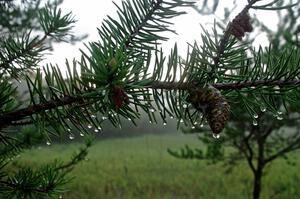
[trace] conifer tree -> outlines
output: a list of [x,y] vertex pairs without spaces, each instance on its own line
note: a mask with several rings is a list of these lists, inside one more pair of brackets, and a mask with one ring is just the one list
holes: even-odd
[[[63,75],[59,66],[49,64],[42,68],[36,67],[41,59],[46,48],[45,42],[47,38],[63,42],[71,30],[74,19],[71,13],[65,15],[57,6],[46,6],[38,11],[38,22],[43,31],[42,35],[35,35],[32,31],[20,32],[9,32],[7,37],[0,38],[0,67],[1,71],[0,94],[1,164],[0,192],[7,197],[22,197],[26,198],[47,196],[55,196],[62,191],[61,186],[67,182],[66,175],[78,161],[83,159],[90,142],[68,163],[63,164],[55,163],[36,170],[24,167],[12,174],[8,173],[7,168],[10,158],[20,153],[27,147],[34,145],[35,138],[44,139],[44,143],[51,144],[53,137],[65,134],[73,135],[74,130],[78,130],[83,134],[89,134],[88,128],[100,132],[103,121],[107,120],[117,127],[122,127],[122,117],[135,123],[140,118],[141,112],[145,112],[151,122],[159,122],[166,123],[166,118],[175,117],[180,125],[195,126],[206,119],[214,137],[218,137],[230,118],[232,107],[245,107],[251,116],[260,108],[262,100],[269,110],[275,111],[279,109],[273,101],[279,97],[285,103],[291,103],[296,99],[299,85],[299,49],[284,48],[279,56],[273,54],[272,48],[255,50],[248,44],[243,42],[244,35],[251,33],[253,29],[249,12],[262,9],[276,10],[293,7],[294,4],[278,6],[278,0],[266,4],[260,0],[249,0],[242,11],[224,28],[215,25],[211,32],[204,27],[201,37],[202,43],[195,43],[189,46],[185,59],[180,58],[176,44],[167,57],[159,45],[168,39],[160,34],[166,31],[173,32],[171,19],[186,12],[176,9],[182,7],[193,6],[195,2],[180,0],[140,0],[132,1],[126,0],[117,6],[118,18],[108,17],[98,30],[100,40],[86,44],[87,50],[81,50],[82,54],[80,60],[66,61],[67,73]],[[15,95],[15,86],[11,83],[11,78],[26,81],[30,98],[28,103],[20,105]],[[33,124],[36,129],[35,135],[12,134],[11,127]],[[34,78],[29,75],[30,70],[35,72]]]

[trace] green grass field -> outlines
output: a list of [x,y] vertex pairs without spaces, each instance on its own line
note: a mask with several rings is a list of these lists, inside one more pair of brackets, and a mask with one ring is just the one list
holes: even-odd
[[[178,148],[187,143],[194,147],[200,144],[194,136],[168,135],[150,135],[139,137],[118,139],[100,140],[96,142],[90,150],[87,161],[81,162],[71,174],[75,178],[68,186],[69,191],[63,194],[63,198],[72,199],[126,198],[149,199],[172,198],[184,199],[182,198],[227,199],[233,199],[248,198],[251,193],[251,184],[252,176],[248,168],[244,162],[235,167],[231,173],[226,173],[226,170],[222,164],[210,165],[203,161],[191,160],[182,160],[174,158],[167,153],[167,148]],[[275,162],[271,168],[268,168],[268,172],[264,180],[264,184],[262,198],[271,199],[280,199],[284,198],[293,199],[300,198],[300,192],[299,188],[300,182],[299,166],[292,167],[286,164],[282,159]],[[51,161],[56,158],[67,161],[75,150],[80,146],[80,142],[71,144],[57,144],[40,148],[42,149],[28,151],[24,154],[17,161],[27,165],[32,165],[36,166]],[[300,163],[300,159],[295,161]],[[298,153],[293,156],[297,157]]]

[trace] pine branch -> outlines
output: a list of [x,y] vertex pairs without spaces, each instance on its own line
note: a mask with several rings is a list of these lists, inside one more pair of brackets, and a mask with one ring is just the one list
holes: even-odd
[[169,39],[158,34],[161,32],[167,31],[176,32],[168,28],[171,23],[167,19],[186,13],[184,12],[179,12],[174,9],[175,7],[190,6],[195,2],[178,0],[145,0],[131,1],[127,0],[122,2],[122,6],[120,7],[116,4],[118,11],[119,21],[110,17],[103,23],[101,29],[97,29],[102,40],[101,42],[94,42],[90,44],[90,48],[91,54],[94,54],[97,48],[103,48],[106,52],[107,44],[113,50],[120,48],[127,53],[127,56],[135,56],[145,54],[150,50],[154,50],[160,39],[163,41]]
[[65,171],[70,172],[74,167],[76,165],[80,162],[85,159],[88,153],[88,148],[91,147],[92,144],[90,139],[86,139],[88,140],[85,140],[85,147],[79,149],[81,150],[78,153],[74,154],[70,161],[55,168],[55,171]]
[[[170,56],[167,71],[164,71],[163,66],[165,57],[161,56],[161,60],[156,60],[155,70],[152,78],[148,78],[146,73],[149,68],[150,54],[129,58],[135,51],[124,52],[122,48],[124,41],[127,46],[140,34],[142,29],[148,33],[149,40],[140,39],[134,42],[149,45],[153,39],[150,33],[145,27],[150,26],[152,30],[162,31],[166,29],[157,25],[149,25],[148,21],[161,20],[152,16],[156,14],[161,17],[174,16],[179,14],[171,9],[178,4],[172,1],[167,8],[159,6],[163,1],[144,1],[150,3],[141,15],[137,9],[142,6],[141,2],[134,6],[128,2],[123,4],[123,12],[119,7],[121,24],[112,19],[103,26],[103,31],[98,31],[104,43],[92,43],[90,47],[91,57],[84,53],[81,63],[81,77],[76,71],[76,64],[73,65],[73,72],[68,72],[69,80],[65,81],[59,69],[54,67],[45,69],[47,87],[45,91],[42,75],[39,71],[34,81],[28,79],[28,83],[32,105],[26,108],[12,112],[0,114],[0,127],[5,127],[15,122],[47,110],[54,110],[49,113],[43,113],[41,120],[56,118],[63,124],[67,124],[63,120],[65,116],[70,114],[67,106],[80,103],[82,107],[91,108],[86,106],[83,101],[91,96],[95,99],[93,105],[102,104],[97,106],[98,111],[105,114],[112,110],[130,120],[140,117],[130,105],[139,106],[152,117],[150,111],[151,107],[150,90],[155,90],[154,95],[158,108],[162,111],[161,105],[165,107],[164,99],[159,99],[160,97],[156,90],[163,90],[172,91],[166,99],[167,103],[171,104],[170,111],[164,108],[163,119],[165,119],[165,113],[174,114],[179,118],[187,118],[190,113],[185,112],[183,116],[177,106],[181,107],[186,92],[179,92],[176,98],[177,91],[188,91],[196,86],[202,86],[206,84],[210,84],[217,89],[228,91],[238,90],[251,87],[289,87],[300,84],[297,78],[298,70],[292,58],[298,52],[290,53],[287,58],[283,56],[279,59],[275,69],[267,67],[267,71],[262,71],[261,63],[262,51],[258,53],[254,66],[250,63],[245,63],[246,56],[230,58],[236,63],[230,68],[222,62],[222,70],[218,75],[222,75],[230,82],[218,83],[210,83],[209,78],[209,72],[197,65],[197,51],[193,51],[186,61],[180,81],[176,82],[175,78],[178,73],[178,62],[179,58],[176,47]],[[221,57],[230,54],[237,54],[244,49],[224,53],[225,46],[231,48],[235,43],[231,41],[231,45],[227,46],[229,36],[232,32],[229,24],[224,36],[216,47],[217,56],[213,60],[213,65],[219,68]],[[285,66],[290,63],[296,68],[290,71],[285,67],[281,70],[277,70],[279,66]],[[241,13],[248,11],[257,0],[253,0],[245,7]],[[119,114],[116,118],[111,117],[110,120],[115,124],[119,123]],[[52,23],[45,23],[45,30],[51,30]],[[134,17],[138,16],[139,20],[131,22],[129,16]],[[94,123],[87,110],[88,122]],[[189,78],[187,74],[196,74],[198,79],[193,79],[193,75]],[[160,81],[163,74],[167,74],[164,81]],[[82,119],[85,115],[81,113],[77,119]],[[161,13],[155,13],[159,8],[163,9]],[[209,54],[205,50],[201,53],[206,53],[205,60]],[[232,71],[231,77],[225,72]],[[144,100],[139,100],[138,96],[143,96]],[[61,12],[54,12],[55,17]],[[184,1],[177,5],[185,5]],[[133,6],[137,10],[129,10]],[[128,25],[129,33],[124,25]],[[285,80],[281,80],[283,76],[288,78]],[[48,19],[48,13],[43,17]],[[234,76],[244,77],[234,79]],[[117,44],[113,43],[112,37]],[[241,66],[234,67],[240,63]],[[130,13],[125,12],[126,8]],[[204,61],[209,63],[209,59]],[[157,35],[156,39],[161,38]]]
[[[208,77],[209,79],[213,78],[213,75],[219,66],[220,60],[224,53],[226,46],[228,43],[230,36],[232,33],[232,24],[235,22],[232,22],[228,24],[223,36],[218,43],[216,55],[217,56],[213,57],[213,61],[212,70]],[[238,15],[238,16],[241,15],[246,14],[251,7],[256,3],[262,0],[250,0],[252,1],[248,1],[248,3]]]
[[49,100],[48,102],[32,105],[25,108],[19,110],[6,113],[0,115],[0,128],[2,128],[8,126],[14,121],[18,121],[29,116],[31,116],[38,113],[42,111],[54,109],[58,107],[63,106],[69,105],[75,103],[81,103],[83,102],[81,97],[75,97],[68,96],[55,100]]
[[[46,33],[40,40],[38,36],[32,39],[30,39],[30,33],[25,33],[21,39],[11,37],[7,39],[7,40],[3,42],[3,48],[0,52],[1,58],[0,68],[6,70],[8,70],[13,76],[17,76],[18,71],[22,71],[27,68],[33,67],[34,64],[40,60],[40,56],[39,53],[47,49],[42,46],[42,45],[45,40],[46,40],[47,36]],[[18,68],[14,66],[14,62],[20,63],[21,68]],[[9,53],[6,58],[5,57],[5,53]],[[22,65],[25,65],[25,68],[22,67]],[[30,58],[32,59],[27,59]]]
[[135,27],[135,29],[130,32],[129,37],[129,38],[125,40],[125,46],[128,48],[134,37],[135,37],[139,34],[141,29],[145,26],[150,19],[153,19],[153,16],[152,16],[156,10],[160,9],[161,5],[163,1],[164,0],[152,0],[152,3],[150,3],[154,5],[152,7],[149,11],[141,20],[140,24],[139,25]]
[[[48,192],[53,191],[53,186],[54,185],[50,184],[48,186],[41,188],[30,188],[23,191],[29,192],[46,193],[50,193]],[[9,187],[16,190],[17,188],[18,190],[19,186],[17,183],[12,183],[14,182],[8,181],[0,180],[0,185],[1,183],[3,187]]]
[[85,142],[85,146],[81,148],[79,152],[75,153],[69,162],[63,164],[57,161],[52,164],[40,167],[36,172],[27,167],[22,168],[20,171],[13,176],[1,176],[0,182],[2,194],[13,195],[17,193],[20,197],[26,196],[30,196],[31,199],[34,196],[45,196],[46,193],[48,196],[57,194],[57,192],[64,191],[58,188],[67,182],[66,178],[66,174],[73,170],[74,166],[83,160],[84,160],[88,153],[88,148],[91,146],[92,142],[91,138],[88,138]]
[[44,47],[45,40],[49,37],[57,40],[58,41],[64,41],[64,37],[69,34],[70,29],[73,28],[71,24],[75,22],[71,13],[64,15],[61,14],[61,9],[57,9],[57,5],[52,9],[49,4],[39,11],[39,22],[41,26],[44,31],[44,36],[42,37],[37,36],[31,39],[31,31],[24,33],[21,37],[18,34],[12,35],[5,40],[1,41],[0,58],[0,69],[3,69],[9,72],[13,77],[17,78],[21,74],[17,74],[21,71],[35,67],[42,57],[41,53],[49,48]]
[[[15,111],[7,113],[0,114],[0,127],[4,127],[8,126],[12,124],[12,122],[21,120],[25,118],[46,110],[56,109],[57,107],[70,105],[79,103],[80,104],[84,104],[84,97],[82,96],[78,97],[74,96],[66,96],[64,97],[50,100],[44,103],[29,106],[25,108]],[[281,80],[258,80],[254,81],[249,81],[233,83],[217,83],[210,85],[220,90],[227,91],[239,90],[247,88],[256,87],[260,87],[264,86],[271,87],[277,86],[282,87],[286,87],[290,86],[293,87],[300,84],[300,80],[287,80],[289,81]],[[153,82],[145,88],[149,88],[157,90],[161,89],[168,90],[183,90],[187,91],[195,87],[195,82],[176,83],[164,82],[159,82],[155,81],[157,82]],[[87,93],[84,94],[88,95]]]

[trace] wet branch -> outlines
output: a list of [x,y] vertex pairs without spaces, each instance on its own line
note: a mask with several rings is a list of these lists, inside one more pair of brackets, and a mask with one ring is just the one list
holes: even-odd
[[[53,99],[43,103],[28,106],[28,107],[11,112],[5,113],[0,114],[0,129],[6,127],[26,118],[43,111],[48,110],[54,109],[58,107],[69,105],[80,104],[78,105],[86,106],[86,104],[83,104],[85,98],[81,96],[67,96],[57,99]],[[227,91],[234,90],[239,90],[252,87],[269,86],[267,87],[277,86],[282,87],[287,86],[291,86],[300,85],[300,80],[287,80],[289,81],[281,80],[258,80],[256,81],[246,81],[234,83],[216,83],[211,85],[219,90]],[[149,89],[180,90],[188,90],[195,87],[195,82],[164,82],[154,81],[144,88]]]
[[24,108],[14,111],[6,113],[1,114],[0,117],[0,129],[7,126],[11,125],[14,121],[18,121],[38,113],[42,111],[53,109],[62,106],[70,105],[74,103],[77,103],[82,102],[82,98],[80,97],[65,96],[56,100],[49,100],[48,102],[27,106],[29,107]]

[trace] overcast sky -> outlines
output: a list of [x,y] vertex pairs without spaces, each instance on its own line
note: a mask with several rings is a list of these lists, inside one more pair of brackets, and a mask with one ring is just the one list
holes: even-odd
[[[83,34],[89,34],[88,38],[74,46],[69,44],[60,44],[54,46],[55,50],[47,58],[44,63],[50,62],[53,63],[57,63],[61,66],[64,67],[65,58],[71,59],[80,55],[78,48],[85,49],[83,44],[89,41],[96,41],[99,39],[97,31],[97,27],[100,27],[103,20],[108,15],[113,17],[116,16],[116,10],[115,6],[111,0],[65,0],[62,6],[62,10],[66,13],[70,11],[74,14],[77,21],[72,33],[80,35]],[[201,15],[191,8],[183,8],[188,14],[171,19],[174,24],[173,28],[179,35],[170,34],[167,36],[171,39],[163,45],[164,49],[168,49],[177,42],[181,54],[185,53],[187,45],[186,42],[193,43],[195,39],[199,41],[201,31],[200,24],[204,25],[204,27],[208,27],[213,23],[215,16],[212,15],[205,17]],[[256,14],[270,27],[276,27],[277,22],[275,12],[269,11],[258,11],[250,10],[250,15]],[[233,0],[220,0],[220,4],[216,13],[216,15],[222,18],[224,7],[232,7]],[[232,14],[232,18],[238,13],[247,2],[246,0],[237,0],[238,6]],[[258,43],[266,45],[264,34],[261,34],[257,39]],[[121,0],[115,0],[114,3],[120,4]]]

